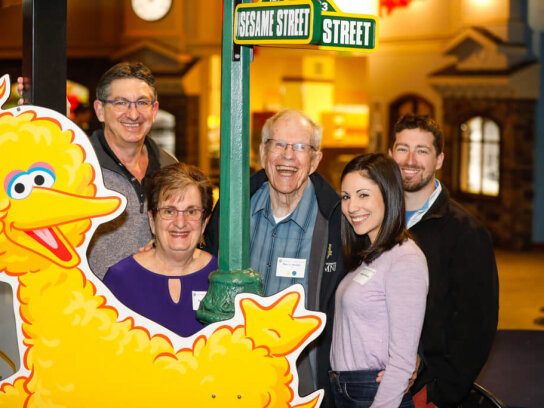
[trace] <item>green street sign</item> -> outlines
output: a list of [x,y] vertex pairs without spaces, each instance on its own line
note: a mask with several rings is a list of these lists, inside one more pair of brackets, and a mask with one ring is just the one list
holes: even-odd
[[263,0],[257,3],[242,3],[236,7],[234,19],[234,42],[238,44],[257,45],[317,45],[319,49],[339,51],[369,52],[375,50],[377,43],[378,19],[374,16],[339,12],[334,0]]
[[242,3],[236,7],[234,15],[234,36],[233,41],[238,44],[317,44],[321,36],[321,5],[318,0],[286,0],[281,1],[254,3]]
[[375,16],[352,14],[337,12],[327,12],[323,11],[321,14],[321,39],[319,43],[320,49],[342,51],[351,51],[366,52],[374,50],[377,44],[377,36],[378,22]]

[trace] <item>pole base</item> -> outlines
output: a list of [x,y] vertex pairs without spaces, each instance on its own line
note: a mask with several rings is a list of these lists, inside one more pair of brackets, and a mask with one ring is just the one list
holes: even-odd
[[262,296],[262,278],[259,272],[249,268],[244,270],[222,271],[217,270],[211,273],[209,277],[210,283],[207,293],[201,302],[198,310],[196,316],[199,321],[206,325],[212,323],[229,319],[234,316],[234,298],[239,293],[254,293]]

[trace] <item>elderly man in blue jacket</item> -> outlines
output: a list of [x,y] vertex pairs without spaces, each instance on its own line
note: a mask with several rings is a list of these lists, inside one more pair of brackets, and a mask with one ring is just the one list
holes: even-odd
[[[265,295],[272,295],[296,283],[303,284],[307,295],[306,304],[307,309],[322,311],[327,314],[327,323],[323,334],[300,357],[298,363],[300,395],[305,395],[319,388],[328,389],[329,354],[332,330],[332,319],[334,312],[334,291],[344,272],[342,258],[340,229],[341,217],[339,196],[316,170],[322,157],[321,146],[322,128],[303,113],[293,109],[285,109],[268,119],[263,128],[260,149],[261,162],[264,168],[252,176],[250,182],[250,263],[252,268],[260,272],[263,278],[263,291]],[[205,233],[206,246],[217,256],[219,239],[218,226],[219,210],[216,206]],[[327,393],[323,406],[328,405],[328,391]]]

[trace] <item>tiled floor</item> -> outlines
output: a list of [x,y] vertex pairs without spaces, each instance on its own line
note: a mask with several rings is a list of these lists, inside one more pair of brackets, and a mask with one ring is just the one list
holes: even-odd
[[499,274],[500,294],[499,329],[506,330],[544,330],[544,249],[527,252],[512,252],[501,250],[496,250],[496,256]]
[[541,371],[544,366],[544,249],[527,252],[511,252],[497,249],[496,254],[500,284],[500,298],[499,329],[487,363],[476,382],[492,391],[510,407],[537,408],[544,408],[544,378]]

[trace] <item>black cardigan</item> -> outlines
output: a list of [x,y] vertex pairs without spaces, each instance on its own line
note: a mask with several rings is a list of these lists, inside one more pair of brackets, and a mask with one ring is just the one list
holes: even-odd
[[426,256],[429,270],[429,288],[426,313],[420,344],[422,356],[422,366],[412,390],[417,391],[426,384],[428,399],[440,408],[455,406],[466,396],[488,357],[497,327],[498,317],[498,275],[491,238],[484,226],[458,204],[451,200],[444,187],[435,202],[421,220],[409,229]]

